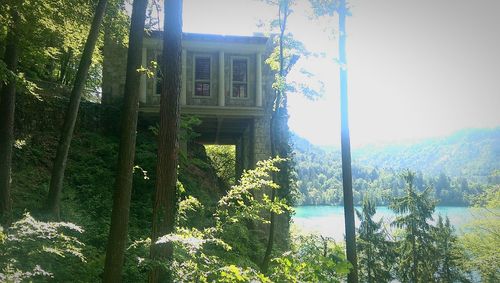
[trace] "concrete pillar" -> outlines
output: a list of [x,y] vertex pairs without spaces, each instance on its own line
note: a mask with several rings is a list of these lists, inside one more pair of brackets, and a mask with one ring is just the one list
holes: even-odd
[[271,156],[271,151],[270,128],[270,122],[269,117],[260,117],[254,119],[253,124],[253,130],[252,134],[254,148],[253,153],[254,162],[267,159]]
[[235,164],[236,164],[235,168],[236,172],[236,177],[238,180],[241,176],[243,172],[244,168],[244,163],[243,156],[244,152],[243,143],[243,138],[239,138],[236,143],[235,147],[236,155],[235,153],[236,160]]
[[181,58],[181,88],[180,101],[180,105],[186,105],[187,101],[186,97],[187,77],[187,67],[186,63],[187,59],[187,53],[186,49],[182,49]]
[[[142,103],[146,103],[146,75],[147,74],[143,73],[140,78],[140,85],[139,92],[140,90],[139,97],[139,101]],[[141,67],[143,68],[147,68],[147,50],[146,48],[142,48],[142,58]]]
[[262,57],[261,53],[257,53],[256,56],[256,98],[255,102],[257,107],[262,107],[262,65],[261,60],[262,62]]
[[225,106],[225,80],[224,75],[225,77],[224,70],[224,65],[225,67],[224,58],[224,53],[223,51],[219,51],[219,57],[218,76],[219,80],[218,81],[218,105],[221,106]]

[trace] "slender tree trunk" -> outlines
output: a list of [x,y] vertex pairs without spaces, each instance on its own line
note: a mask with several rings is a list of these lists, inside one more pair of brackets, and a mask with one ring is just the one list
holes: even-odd
[[353,266],[348,275],[348,283],[358,283],[356,247],[355,220],[353,202],[352,179],[350,137],[348,119],[348,106],[347,87],[346,32],[345,26],[347,10],[345,0],[340,0],[339,15],[339,46],[340,80],[341,121],[341,141],[342,163],[343,190],[344,200],[345,227],[346,235],[346,251],[347,259]]
[[113,199],[113,203],[110,232],[107,245],[103,282],[121,282],[125,248],[127,239],[129,216],[130,202],[132,186],[132,178],[135,154],[136,135],[138,111],[140,78],[141,74],[137,70],[141,67],[145,20],[147,0],[134,0],[131,21],[129,40],[124,98],[124,102],[121,115],[121,135],[119,149],[117,172]]
[[67,51],[62,54],[61,59],[60,71],[59,78],[59,83],[64,84],[65,84],[65,80],[67,71],[71,56],[71,51]]
[[66,167],[67,159],[77,117],[82,93],[84,88],[90,65],[92,61],[92,57],[99,34],[99,29],[103,19],[106,7],[107,0],[99,0],[96,9],[89,34],[87,39],[71,93],[70,99],[65,118],[63,127],[60,138],[52,172],[47,200],[47,209],[54,219],[60,219],[60,202],[62,191],[64,175]]
[[[284,122],[282,115],[283,115],[282,111],[286,109],[284,87],[280,87],[276,92],[276,97],[271,118],[270,136],[271,138],[271,154],[273,158],[280,154],[283,141],[283,137],[279,130],[284,130],[279,127],[280,123]],[[284,75],[284,45],[283,41],[286,28],[286,24],[288,15],[288,1],[284,1],[279,3],[279,20],[280,24],[279,47],[279,75],[281,79]],[[267,273],[274,244],[274,240],[276,223],[276,214],[271,210],[270,215],[269,235],[261,269],[263,273]],[[275,202],[276,194],[275,189],[271,189],[271,202]],[[276,173],[272,173],[273,182],[278,183]]]
[[[14,135],[13,131],[14,125],[15,101],[16,89],[16,81],[13,79],[4,84],[2,83],[0,95],[0,225],[9,226],[11,222],[11,215],[12,211],[10,194],[11,188],[12,147],[14,139]],[[18,60],[19,24],[19,16],[15,10],[12,14],[12,25],[7,36],[7,42],[3,60],[5,62],[7,69],[16,74]]]
[[[173,243],[155,245],[156,240],[162,236],[174,232],[177,203],[176,187],[179,144],[178,140],[179,122],[179,100],[181,85],[180,73],[181,69],[181,63],[182,15],[182,0],[164,0],[164,25],[162,58],[163,66],[161,66],[163,82],[160,103],[160,118],[157,161],[156,168],[157,174],[155,187],[156,191],[153,212],[153,218],[151,256],[153,260],[169,262],[173,261]],[[149,273],[149,282],[172,282],[172,273],[157,267]]]
[[[269,266],[270,259],[274,243],[275,227],[275,214],[272,210],[270,213],[270,218],[268,239],[264,256],[261,269],[263,273],[267,273]],[[271,128],[270,126],[271,132],[270,136],[271,142],[271,154],[273,158],[276,156],[276,137],[277,121],[275,113],[280,110],[277,108],[273,113],[271,119]],[[276,196],[275,189],[271,189],[271,202],[274,202]],[[273,182],[276,182],[276,174],[272,173]],[[280,96],[279,92],[277,92],[276,96]]]

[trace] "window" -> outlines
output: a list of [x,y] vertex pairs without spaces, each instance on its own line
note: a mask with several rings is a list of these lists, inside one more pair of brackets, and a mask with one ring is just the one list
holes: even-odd
[[194,95],[197,96],[206,97],[210,96],[210,77],[211,73],[210,64],[210,57],[195,57],[195,91]]
[[247,59],[233,59],[232,64],[232,98],[248,98],[247,87],[247,83],[248,79],[247,74],[248,73],[247,66]]

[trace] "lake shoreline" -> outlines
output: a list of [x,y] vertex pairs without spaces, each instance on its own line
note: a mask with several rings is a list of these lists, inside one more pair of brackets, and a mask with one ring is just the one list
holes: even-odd
[[[298,206],[294,207],[295,211],[292,220],[295,226],[299,228],[302,232],[309,233],[319,234],[323,236],[331,237],[337,240],[343,240],[344,228],[344,213],[343,206],[321,205],[315,206]],[[467,224],[474,220],[475,216],[475,208],[471,207],[447,206],[436,206],[433,216],[433,222],[437,221],[439,214],[443,217],[448,217],[458,233],[465,228]],[[383,220],[384,225],[390,226],[389,223],[393,221],[397,216],[388,206],[376,206],[376,213],[373,218],[376,221]],[[356,215],[356,226],[359,227],[360,222]],[[362,209],[358,205],[355,209]]]

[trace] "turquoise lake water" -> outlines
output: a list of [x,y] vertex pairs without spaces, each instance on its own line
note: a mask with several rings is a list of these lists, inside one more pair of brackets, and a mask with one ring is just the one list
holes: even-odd
[[[344,212],[342,206],[300,206],[295,208],[295,214],[293,217],[294,226],[302,232],[309,233],[314,233],[334,238],[337,241],[343,241],[345,232],[344,225]],[[437,220],[439,214],[444,217],[448,216],[451,224],[455,227],[457,233],[462,233],[466,228],[466,224],[480,216],[480,212],[476,209],[465,207],[457,207],[437,206],[434,215],[434,220]],[[383,219],[389,232],[392,228],[388,224],[395,218],[395,214],[386,206],[377,207],[377,212],[374,217],[375,220]],[[358,228],[359,221],[356,217],[356,225]],[[361,210],[360,206],[355,209]]]

